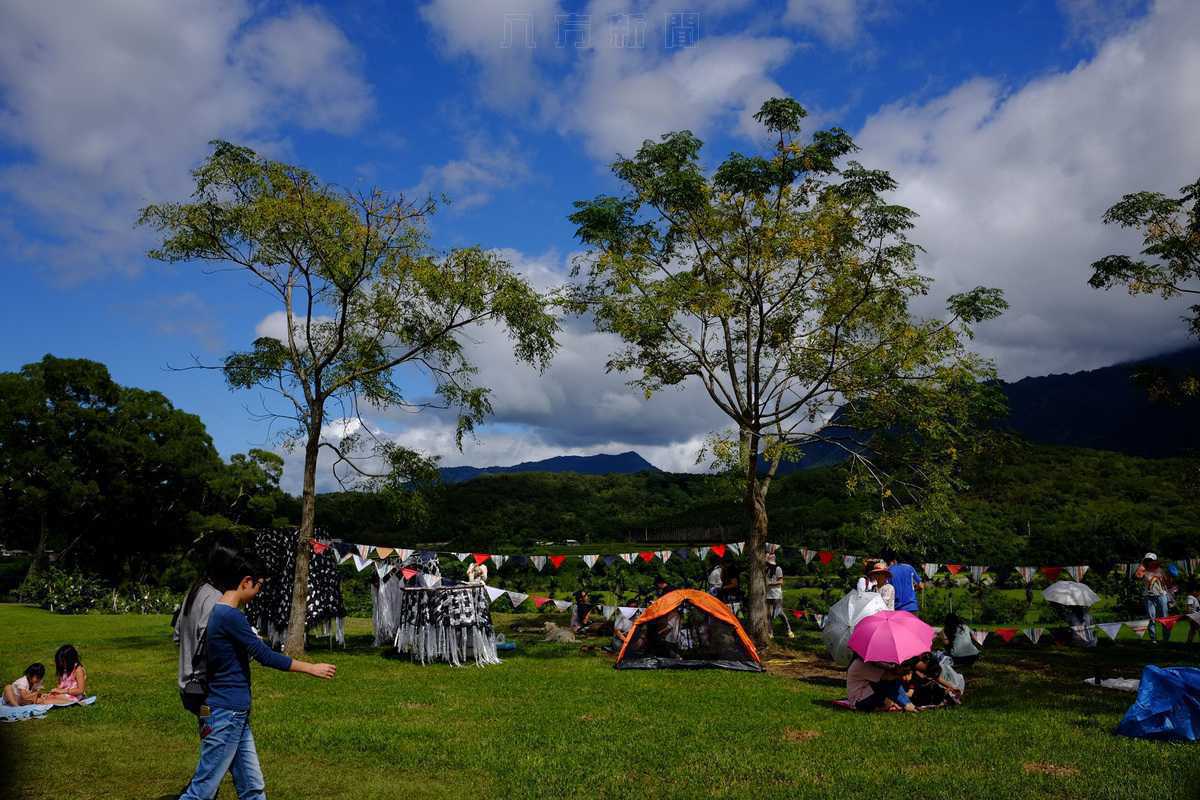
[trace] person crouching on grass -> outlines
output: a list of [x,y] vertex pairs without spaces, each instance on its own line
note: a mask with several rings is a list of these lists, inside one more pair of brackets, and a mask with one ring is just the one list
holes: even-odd
[[239,800],[258,800],[265,797],[265,786],[250,726],[251,697],[249,659],[282,671],[299,672],[323,679],[332,679],[337,671],[335,665],[307,663],[273,651],[254,633],[240,608],[259,593],[262,587],[264,571],[256,559],[242,552],[230,551],[212,565],[212,584],[223,594],[212,607],[207,626],[208,695],[206,703],[200,707],[199,726],[201,741],[199,761],[195,773],[179,800],[209,800],[215,796],[226,772],[231,772]]

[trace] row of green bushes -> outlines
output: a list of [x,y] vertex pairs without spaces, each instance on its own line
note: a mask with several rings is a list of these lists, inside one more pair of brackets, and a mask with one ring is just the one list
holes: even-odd
[[119,589],[107,586],[99,577],[76,570],[72,571],[51,567],[26,578],[17,590],[19,601],[39,606],[53,612],[65,614],[79,614],[95,611],[118,614],[134,613],[145,614],[160,614],[171,613],[180,601],[180,595],[166,588],[138,584]]

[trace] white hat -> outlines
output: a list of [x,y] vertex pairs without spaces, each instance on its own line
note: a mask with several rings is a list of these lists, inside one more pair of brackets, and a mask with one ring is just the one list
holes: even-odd
[[1157,561],[1158,559],[1156,554],[1152,552],[1147,552],[1143,558],[1144,561]]

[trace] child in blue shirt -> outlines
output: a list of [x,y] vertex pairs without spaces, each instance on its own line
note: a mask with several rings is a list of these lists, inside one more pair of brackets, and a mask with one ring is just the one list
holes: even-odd
[[265,786],[250,726],[251,697],[249,659],[282,671],[300,672],[324,679],[333,678],[337,669],[334,665],[306,663],[273,651],[254,633],[240,608],[257,594],[262,587],[264,570],[251,556],[219,545],[213,560],[213,586],[223,593],[210,612],[206,633],[208,689],[207,702],[201,707],[199,721],[201,752],[196,772],[179,800],[208,800],[214,797],[226,772],[231,772],[239,800],[259,800],[265,797]]

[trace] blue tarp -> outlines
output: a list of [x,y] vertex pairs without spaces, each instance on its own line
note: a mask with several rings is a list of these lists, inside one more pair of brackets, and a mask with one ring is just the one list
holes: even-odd
[[1187,667],[1162,668],[1149,664],[1143,671],[1137,698],[1117,728],[1117,733],[1131,737],[1178,741],[1196,741],[1200,736],[1200,669]]

